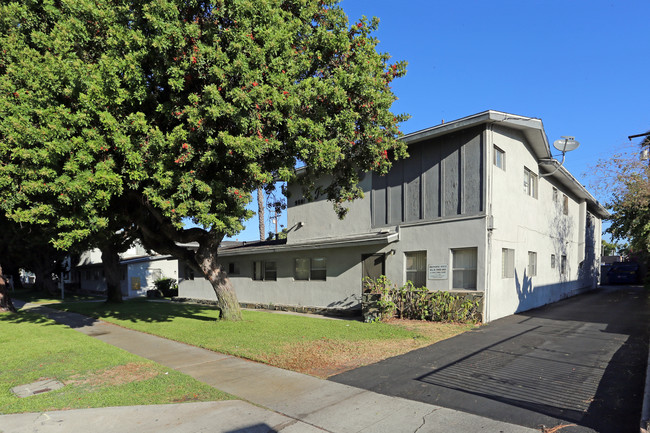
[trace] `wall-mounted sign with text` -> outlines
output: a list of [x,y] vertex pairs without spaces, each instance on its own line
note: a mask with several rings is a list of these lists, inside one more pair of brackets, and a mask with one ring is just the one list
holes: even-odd
[[437,265],[432,264],[428,265],[428,280],[443,280],[448,278],[448,264]]

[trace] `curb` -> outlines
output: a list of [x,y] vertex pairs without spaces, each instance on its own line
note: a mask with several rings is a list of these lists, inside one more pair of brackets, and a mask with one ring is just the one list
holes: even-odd
[[646,370],[646,376],[644,394],[641,416],[640,427],[640,433],[646,433],[650,432],[650,349],[649,351],[648,360]]

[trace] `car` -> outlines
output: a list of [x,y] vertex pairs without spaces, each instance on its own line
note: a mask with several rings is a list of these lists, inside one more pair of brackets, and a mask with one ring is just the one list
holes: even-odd
[[636,263],[614,263],[610,269],[607,274],[608,283],[613,284],[633,284],[638,282],[639,278],[639,265]]

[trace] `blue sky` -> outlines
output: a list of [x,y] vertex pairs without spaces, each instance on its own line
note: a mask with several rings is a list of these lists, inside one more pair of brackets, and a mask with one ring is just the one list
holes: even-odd
[[[550,143],[564,135],[574,136],[581,144],[579,149],[568,154],[564,165],[587,187],[598,181],[589,173],[599,160],[621,150],[629,149],[641,139],[629,143],[627,136],[650,130],[650,55],[650,34],[647,30],[647,19],[650,14],[650,0],[621,1],[548,0],[542,1],[432,1],[342,0],[341,5],[353,23],[363,15],[380,17],[381,22],[375,36],[380,40],[378,51],[390,53],[394,60],[406,60],[409,64],[406,76],[394,82],[393,90],[399,99],[393,106],[394,113],[408,113],[413,117],[401,127],[407,133],[491,109],[542,119]],[[240,240],[258,239],[257,222],[255,217],[236,238]],[[596,197],[603,202],[607,197]]]

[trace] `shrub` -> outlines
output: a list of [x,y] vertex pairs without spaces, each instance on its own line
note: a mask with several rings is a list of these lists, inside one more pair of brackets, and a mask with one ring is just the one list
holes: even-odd
[[161,292],[162,296],[167,297],[171,297],[178,296],[178,286],[175,279],[171,278],[163,278],[155,281],[154,283],[157,289]]
[[364,282],[364,293],[379,294],[380,298],[377,302],[380,319],[383,320],[394,317],[407,319],[428,320],[443,322],[479,322],[481,317],[481,303],[479,299],[456,295],[447,291],[429,291],[426,287],[416,288],[410,280],[404,286],[398,287],[383,275],[375,280],[365,277]]

